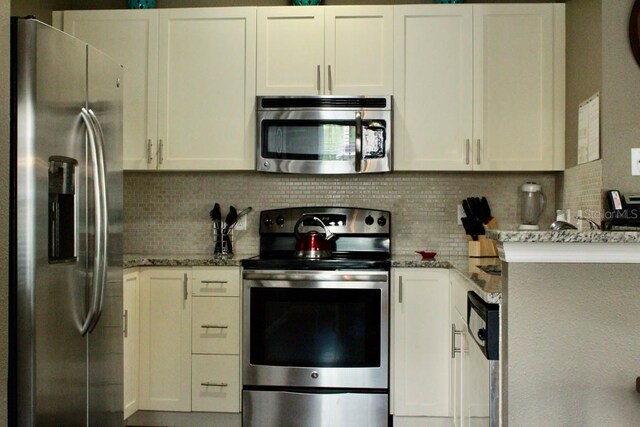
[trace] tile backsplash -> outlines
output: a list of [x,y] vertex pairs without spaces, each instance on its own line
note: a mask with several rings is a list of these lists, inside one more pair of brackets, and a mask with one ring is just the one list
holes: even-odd
[[486,196],[501,229],[514,229],[518,223],[518,187],[527,180],[542,184],[548,203],[540,225],[546,227],[553,221],[555,208],[556,173],[494,173],[434,172],[336,176],[263,174],[255,172],[124,172],[124,253],[129,254],[162,255],[200,255],[213,253],[212,224],[207,215],[215,202],[221,203],[223,217],[231,204],[240,210],[251,205],[255,210],[248,215],[248,230],[235,232],[235,254],[257,254],[259,244],[258,227],[259,210],[298,206],[352,206],[389,210],[392,214],[392,250],[394,254],[411,254],[415,250],[433,250],[444,256],[466,256],[467,246],[463,228],[457,224],[457,205],[465,198],[471,196]]
[[[582,210],[584,216],[599,223],[603,214],[602,209],[602,189],[603,185],[602,174],[602,161],[598,160],[591,162],[579,165],[569,169],[565,170],[562,185],[562,209],[572,209],[572,216],[576,215],[578,210]],[[571,222],[575,222],[573,218]]]

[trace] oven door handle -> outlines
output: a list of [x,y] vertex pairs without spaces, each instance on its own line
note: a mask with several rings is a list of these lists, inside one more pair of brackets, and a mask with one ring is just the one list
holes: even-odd
[[364,272],[360,271],[356,272],[342,271],[316,271],[312,272],[306,271],[249,271],[245,270],[242,277],[247,280],[284,281],[348,281],[355,282],[384,282],[388,281],[388,273],[383,271],[377,272]]

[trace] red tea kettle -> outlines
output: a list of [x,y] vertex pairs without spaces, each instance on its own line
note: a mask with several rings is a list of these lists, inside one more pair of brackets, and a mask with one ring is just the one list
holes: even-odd
[[322,226],[324,230],[324,235],[314,230],[308,232],[304,235],[300,233],[299,228],[303,221],[310,216],[304,215],[295,223],[294,231],[297,242],[294,256],[299,258],[322,259],[331,258],[332,254],[332,244],[331,240],[336,237],[319,218],[315,216],[312,217],[312,220]]

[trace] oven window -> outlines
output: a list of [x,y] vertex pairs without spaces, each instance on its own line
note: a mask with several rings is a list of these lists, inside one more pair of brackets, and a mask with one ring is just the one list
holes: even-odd
[[308,289],[276,288],[250,288],[250,364],[261,365],[306,367],[380,367],[381,291],[377,289]]
[[266,120],[262,122],[263,141],[262,154],[263,158],[299,160],[326,160],[349,161],[355,159],[355,123],[351,121],[324,122],[304,120]]

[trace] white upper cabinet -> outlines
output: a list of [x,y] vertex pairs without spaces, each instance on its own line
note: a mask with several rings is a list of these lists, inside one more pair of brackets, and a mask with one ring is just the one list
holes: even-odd
[[255,8],[205,8],[201,9],[171,9],[159,10],[159,108],[158,135],[160,147],[158,164],[161,169],[188,170],[252,169],[254,164],[255,118]]
[[564,5],[550,4],[495,4],[491,5],[428,5],[395,7],[395,170],[561,170],[564,166]]
[[473,72],[472,68],[473,48],[472,29],[473,21],[471,5],[428,5],[424,6],[396,6],[395,11],[395,92],[394,101],[395,129],[395,168],[402,170],[471,170],[470,140],[472,133],[472,86]]
[[266,7],[258,9],[257,33],[258,37],[257,56],[257,95],[316,95],[324,92],[324,16],[323,7]]
[[64,30],[86,41],[109,54],[124,65],[124,169],[205,170],[253,170],[255,160],[255,142],[256,8],[252,7],[97,11],[67,11],[60,15],[56,13],[55,18],[63,23]]
[[393,6],[337,6],[325,8],[325,62],[326,68],[325,93],[335,95],[391,95],[393,91]]
[[56,13],[57,17],[62,17],[62,29],[107,53],[124,67],[123,76],[124,83],[123,102],[123,148],[124,154],[123,163],[124,169],[140,169],[155,168],[155,162],[157,134],[158,18],[158,10],[142,10],[133,12],[126,10],[100,10],[98,11],[67,11],[62,14]]
[[272,7],[258,8],[257,95],[388,95],[393,93],[393,6],[346,6],[320,7]]
[[553,4],[522,5],[474,5],[474,139],[475,149],[474,168],[478,170],[547,170],[553,167]]

